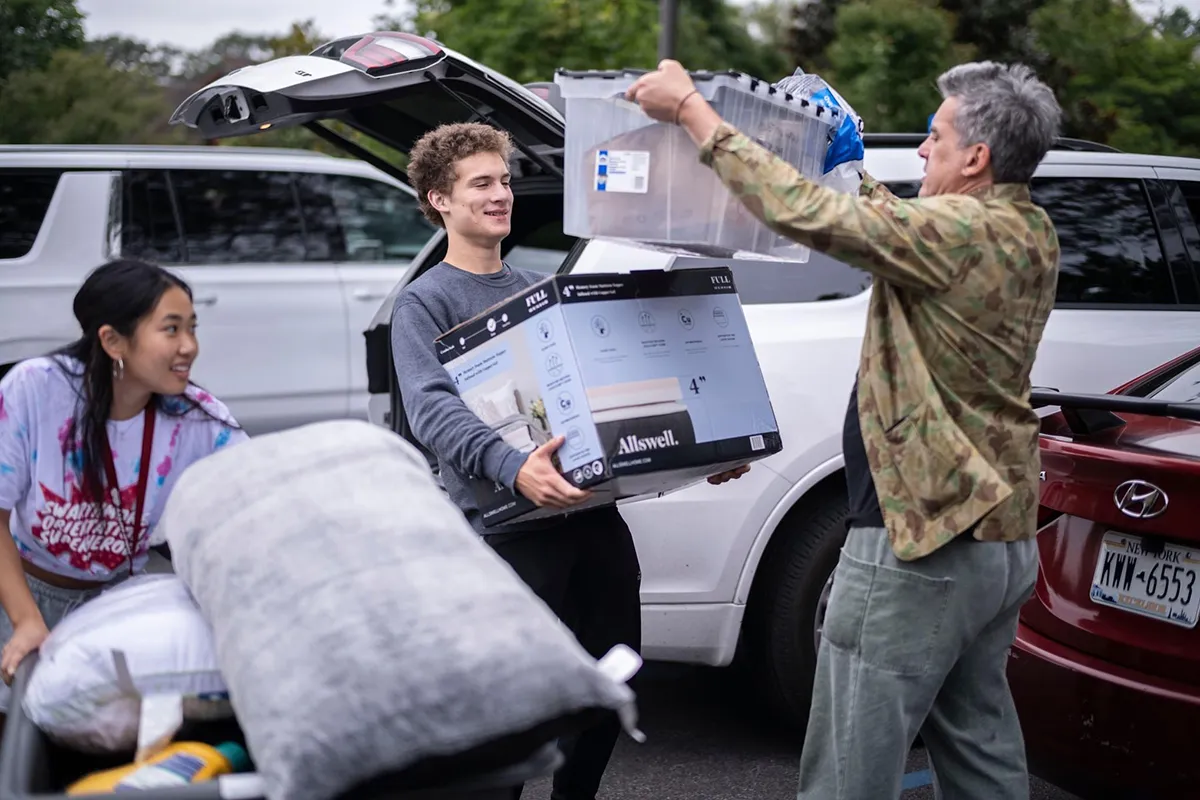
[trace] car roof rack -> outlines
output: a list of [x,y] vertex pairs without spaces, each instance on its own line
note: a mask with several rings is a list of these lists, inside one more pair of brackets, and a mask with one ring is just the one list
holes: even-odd
[[[918,147],[928,136],[923,133],[863,133],[864,144],[869,147]],[[1082,152],[1101,152],[1118,153],[1123,152],[1109,145],[1082,139],[1063,137],[1059,137],[1051,149],[1058,150],[1066,150]]]

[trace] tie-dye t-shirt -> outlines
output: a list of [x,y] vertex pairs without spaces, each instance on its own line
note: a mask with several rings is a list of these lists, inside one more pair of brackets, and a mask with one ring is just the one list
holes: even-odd
[[[55,360],[45,356],[19,363],[0,382],[0,509],[11,510],[10,529],[22,557],[49,572],[75,579],[100,581],[127,570],[127,539],[132,528],[142,448],[144,416],[108,423],[107,432],[121,491],[124,522],[118,525],[116,509],[110,501],[99,507],[81,494],[81,434],[70,437],[71,421],[77,412],[81,379],[67,375]],[[185,396],[203,407],[209,414],[196,409],[182,397],[165,397],[155,419],[150,469],[134,567],[140,571],[147,561],[149,547],[162,543],[153,532],[177,476],[193,462],[246,438],[224,405],[202,390],[189,388]],[[78,361],[62,359],[73,374],[82,371]]]

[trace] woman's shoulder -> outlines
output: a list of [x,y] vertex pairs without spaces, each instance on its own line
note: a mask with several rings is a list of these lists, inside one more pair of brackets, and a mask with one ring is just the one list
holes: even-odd
[[231,427],[238,427],[238,423],[227,406],[209,392],[195,385],[189,385],[182,395],[162,396],[160,403],[162,410],[169,415],[198,421],[215,423]]
[[13,396],[24,394],[42,396],[48,392],[59,392],[68,393],[73,398],[82,382],[83,366],[78,361],[66,356],[42,356],[24,360],[16,364],[0,381],[0,392]]
[[188,387],[182,395],[161,397],[160,408],[169,416],[195,423],[183,427],[191,429],[184,435],[192,444],[187,448],[199,454],[214,452],[229,444],[245,439],[246,435],[227,406],[209,392],[193,385]]

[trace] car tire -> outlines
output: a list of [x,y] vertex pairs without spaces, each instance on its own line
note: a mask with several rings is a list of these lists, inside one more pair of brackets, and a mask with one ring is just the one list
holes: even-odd
[[783,519],[762,561],[749,606],[743,657],[765,711],[786,727],[803,732],[807,724],[816,665],[817,644],[832,578],[846,535],[847,500],[844,490],[827,490],[804,499]]

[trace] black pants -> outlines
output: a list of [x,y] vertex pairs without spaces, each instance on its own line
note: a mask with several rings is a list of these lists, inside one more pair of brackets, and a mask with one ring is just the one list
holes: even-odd
[[[614,506],[570,515],[561,524],[492,543],[494,549],[574,634],[582,647],[598,659],[614,646],[621,643],[641,652],[640,565],[629,528]],[[551,800],[594,800],[622,727],[615,714],[598,725],[558,742],[566,761],[554,776]],[[521,787],[513,795],[520,798]]]

